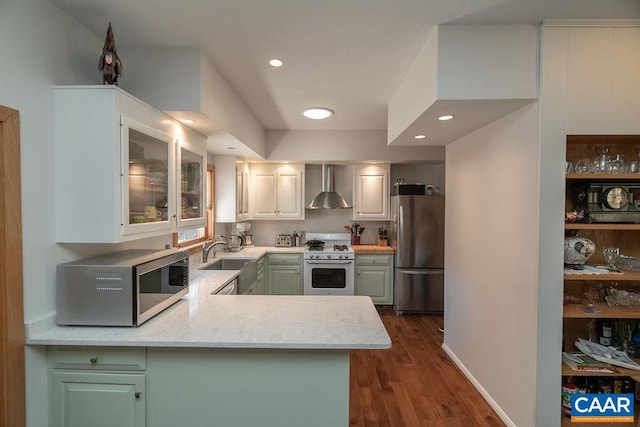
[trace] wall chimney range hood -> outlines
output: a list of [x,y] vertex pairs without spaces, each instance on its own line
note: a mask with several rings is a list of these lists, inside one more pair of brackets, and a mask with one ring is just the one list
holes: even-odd
[[324,164],[322,166],[322,183],[321,192],[311,201],[307,207],[307,209],[348,209],[352,207],[335,191],[334,182],[335,184],[334,173],[334,165]]

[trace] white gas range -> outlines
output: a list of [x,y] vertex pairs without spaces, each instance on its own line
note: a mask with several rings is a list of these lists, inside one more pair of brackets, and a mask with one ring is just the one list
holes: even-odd
[[354,295],[354,252],[351,246],[351,233],[308,233],[306,235],[307,246],[303,252],[304,266],[303,295]]

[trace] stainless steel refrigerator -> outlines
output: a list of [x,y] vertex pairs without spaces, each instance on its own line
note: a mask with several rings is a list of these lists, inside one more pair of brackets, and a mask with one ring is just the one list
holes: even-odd
[[444,309],[444,227],[445,209],[444,196],[408,195],[391,196],[392,202],[391,245],[395,250],[395,264],[396,268],[395,283],[394,309],[397,314],[412,313],[443,313]]

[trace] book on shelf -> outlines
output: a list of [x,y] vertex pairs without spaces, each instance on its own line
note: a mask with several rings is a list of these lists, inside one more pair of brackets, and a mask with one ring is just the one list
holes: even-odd
[[616,369],[611,364],[599,361],[583,353],[575,353],[563,352],[562,357],[564,363],[574,370],[578,371],[589,372],[616,373]]

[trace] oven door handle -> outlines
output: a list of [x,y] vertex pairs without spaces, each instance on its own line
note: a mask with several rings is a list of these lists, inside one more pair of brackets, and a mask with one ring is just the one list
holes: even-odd
[[343,265],[352,264],[352,261],[341,262],[323,261],[312,261],[306,260],[308,261],[304,261],[308,264],[317,264],[336,265]]

